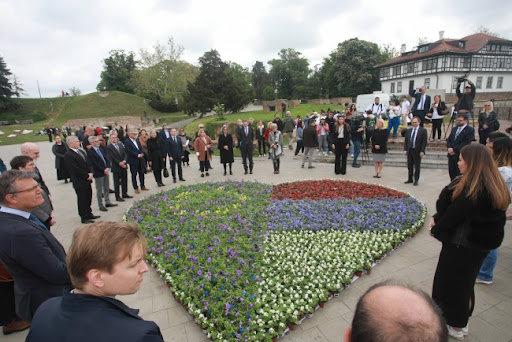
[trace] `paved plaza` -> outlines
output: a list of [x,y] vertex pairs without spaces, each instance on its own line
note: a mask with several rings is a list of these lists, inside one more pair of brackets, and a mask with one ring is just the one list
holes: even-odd
[[[394,279],[415,285],[430,293],[435,269],[442,244],[430,236],[425,226],[418,234],[373,269],[371,275],[365,275],[315,313],[313,318],[305,320],[295,331],[291,332],[279,341],[342,341],[344,329],[350,324],[358,298],[370,286],[385,279]],[[241,159],[236,157],[232,176],[224,176],[217,150],[212,162],[213,168],[209,178],[201,178],[196,158],[192,154],[190,166],[183,169],[186,184],[210,181],[237,180],[259,181],[273,184],[297,180],[332,178],[377,183],[402,191],[408,192],[428,206],[426,223],[435,210],[435,202],[442,188],[449,183],[448,169],[422,169],[419,186],[403,183],[407,178],[407,168],[384,166],[382,178],[378,179],[373,178],[374,170],[373,163],[357,169],[349,165],[345,176],[335,176],[333,164],[314,163],[315,169],[300,169],[301,159],[294,159],[292,151],[286,150],[281,163],[281,174],[274,175],[272,162],[265,157],[255,158],[254,175],[244,175]],[[464,341],[512,341],[512,239],[511,224],[507,222],[505,239],[499,250],[499,258],[492,285],[476,285],[476,305],[474,314],[469,323],[469,334]],[[201,329],[175,300],[154,269],[149,270],[138,293],[119,298],[129,306],[140,309],[141,316],[158,324],[166,341],[194,342],[209,341]],[[76,196],[71,184],[65,184],[61,181],[57,181],[53,155],[51,151],[52,143],[38,143],[42,154],[37,164],[51,192],[57,223],[51,230],[67,250],[70,245],[74,229],[81,225],[77,211]],[[109,209],[108,213],[100,212],[93,193],[93,213],[101,216],[101,220],[120,221],[131,202],[115,202],[120,206]],[[183,184],[172,184],[172,178],[164,179],[165,188],[158,188],[152,174],[148,174],[146,184],[150,191],[135,195],[129,184],[129,193],[136,201],[147,195]],[[0,157],[7,163],[15,156],[20,154],[20,145],[0,146]],[[0,335],[0,341],[19,342],[26,340],[27,331],[6,336]],[[382,208],[382,216],[393,208]]]

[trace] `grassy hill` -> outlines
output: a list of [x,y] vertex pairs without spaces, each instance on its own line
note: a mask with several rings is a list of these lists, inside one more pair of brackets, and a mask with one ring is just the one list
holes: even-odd
[[[144,116],[144,110],[148,117],[156,117],[163,121],[170,123],[189,118],[182,113],[163,113],[155,110],[141,97],[121,92],[113,91],[104,97],[97,92],[80,96],[48,98],[24,98],[17,100],[20,105],[18,109],[0,113],[0,121],[8,121],[12,124],[8,126],[0,126],[0,130],[6,134],[0,136],[0,145],[15,144],[30,141],[41,141],[48,138],[31,135],[24,135],[14,132],[14,130],[31,130],[38,131],[47,126],[52,125],[58,127],[69,120],[79,118],[113,117],[118,116]],[[34,119],[34,125],[16,125],[14,120],[22,120],[25,119]],[[18,135],[14,138],[7,138],[6,136],[13,133]]]

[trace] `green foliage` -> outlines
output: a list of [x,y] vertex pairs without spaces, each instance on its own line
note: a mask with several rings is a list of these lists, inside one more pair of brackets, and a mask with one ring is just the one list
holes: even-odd
[[12,108],[16,107],[16,103],[12,99],[13,95],[19,97],[19,91],[15,88],[11,82],[11,76],[12,74],[8,68],[2,56],[0,56],[0,110],[5,109]]
[[338,97],[342,96],[340,89],[338,87],[338,82],[336,78],[334,64],[333,64],[335,53],[336,52],[332,52],[328,58],[325,58],[322,66],[320,70],[320,79],[322,86],[322,95],[328,98]]
[[381,88],[378,75],[378,70],[373,67],[384,61],[386,57],[383,57],[377,44],[355,38],[352,38],[341,43],[331,56],[334,73],[338,89],[343,96],[348,96],[353,97],[359,94],[370,93]]
[[226,63],[221,60],[219,53],[215,50],[210,50],[199,58],[200,70],[198,77],[193,82],[189,82],[187,86],[187,92],[185,96],[183,110],[190,115],[199,112],[201,117],[219,103],[224,103],[226,112],[237,112],[241,109],[255,97],[250,82],[250,73],[239,65],[235,63]]
[[120,91],[128,93],[134,93],[134,88],[131,82],[132,74],[136,67],[137,61],[136,63],[133,51],[126,54],[124,50],[110,50],[110,56],[104,59],[103,62],[104,66],[100,76],[101,80],[97,86],[97,90]]
[[186,91],[188,82],[193,82],[198,73],[198,68],[182,60],[183,47],[175,44],[173,38],[169,37],[167,45],[156,44],[151,51],[143,49],[140,50],[141,60],[141,68],[135,70],[133,74],[132,83],[137,95],[147,98],[151,100],[150,105],[157,110],[166,111],[177,111],[180,105],[184,100],[184,94]]
[[220,121],[225,120],[225,115],[224,117],[225,112],[225,108],[224,104],[216,104],[213,109],[215,112],[215,114],[216,120]]
[[264,91],[266,87],[270,85],[270,80],[269,75],[262,61],[256,61],[252,68],[252,84],[255,91],[255,98],[259,100],[264,99]]
[[279,59],[273,59],[267,62],[272,66],[272,68],[269,73],[272,83],[277,84],[278,94],[278,98],[289,99],[297,99],[304,98],[306,95],[307,79],[310,72],[309,67],[309,63],[307,59],[303,57],[301,53],[290,48],[288,49],[282,49],[279,53]]
[[499,33],[491,31],[488,27],[481,25],[483,26],[479,26],[475,33],[481,33],[496,37],[501,38],[503,38]]
[[14,111],[7,112],[0,114],[0,121],[8,121],[11,125],[16,123],[16,121],[25,120],[29,120],[30,118],[34,122],[40,122],[46,120],[47,118],[46,114],[42,112],[38,111],[31,111],[21,108]]
[[269,85],[270,86],[266,86],[263,91],[263,100],[266,101],[270,101],[275,100],[276,97],[274,88],[273,87]]

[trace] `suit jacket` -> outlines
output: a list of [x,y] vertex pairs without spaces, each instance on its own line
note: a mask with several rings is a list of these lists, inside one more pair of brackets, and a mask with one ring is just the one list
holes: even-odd
[[114,298],[81,294],[73,294],[65,290],[61,297],[53,298],[45,302],[38,311],[33,321],[26,341],[40,341],[83,342],[94,341],[98,342],[123,341],[136,341],[159,342],[164,341],[159,328],[154,322],[143,320],[138,314],[139,310],[130,308],[120,301]]
[[499,128],[499,124],[496,113],[494,111],[490,112],[488,116],[485,112],[481,112],[479,115],[478,124],[479,122],[479,129],[483,129],[484,124],[488,125],[488,129],[492,131],[500,129]]
[[0,259],[15,280],[14,290],[15,294],[16,309],[19,316],[25,320],[31,321],[36,310],[46,299],[61,295],[64,288],[71,285],[70,279],[67,271],[65,250],[55,237],[46,229],[33,222],[18,215],[0,212]]
[[88,158],[85,152],[83,151],[76,152],[71,149],[69,149],[65,156],[65,160],[68,171],[74,187],[75,189],[79,189],[90,185],[92,181],[87,180],[89,176],[88,174],[93,172]]
[[117,144],[119,148],[119,153],[113,144],[112,143],[108,145],[106,149],[107,151],[108,158],[110,159],[111,163],[111,171],[114,173],[119,173],[126,169],[127,168],[122,168],[118,165],[122,161],[126,161],[126,152],[123,143],[119,142]]
[[[425,153],[425,151],[427,144],[427,131],[426,129],[422,127],[418,127],[418,130],[417,135],[415,141],[415,147],[416,145],[415,151],[419,153],[421,152]],[[412,136],[413,128],[410,128],[406,131],[404,147],[404,151],[409,152],[409,150],[412,146],[412,144],[411,140]]]
[[174,140],[172,136],[166,141],[167,146],[166,149],[168,156],[173,158],[174,161],[179,161],[183,155],[183,150],[182,141],[180,137],[176,136],[176,142],[174,142]]
[[237,137],[238,143],[241,149],[242,148],[247,147],[252,148],[253,146],[254,135],[254,131],[252,127],[248,125],[248,133],[246,136],[245,131],[245,127],[243,127],[237,131]]
[[[162,148],[162,153],[164,157],[168,155],[167,147],[168,149],[167,142],[168,138],[167,137],[164,130],[162,130],[158,133],[158,137],[160,140],[160,144]],[[171,136],[169,131],[169,137]]]
[[[348,143],[350,146],[351,134],[351,130],[350,126],[347,122],[344,126],[344,136],[343,140],[340,145],[341,147],[342,145],[342,149],[345,149],[345,147]],[[334,125],[332,133],[331,131],[330,134],[332,144],[337,144],[338,140],[338,133],[337,124]]]
[[[411,112],[413,112],[417,111],[417,108],[419,104],[421,96],[422,96],[421,92],[416,92],[413,90],[410,94],[411,97],[415,99],[414,103],[412,107]],[[423,110],[427,111],[430,109],[431,105],[431,99],[430,95],[426,95],[425,99],[425,103],[423,105]]]
[[38,182],[43,191],[45,191],[47,195],[51,195],[47,186],[44,181],[40,172],[37,166],[35,166],[35,172],[38,176],[39,177],[39,181]]
[[319,146],[318,140],[318,136],[316,132],[316,127],[311,125],[303,129],[303,141],[304,147],[314,147]]
[[453,148],[454,152],[458,155],[463,147],[471,143],[473,138],[475,134],[474,128],[468,125],[461,131],[456,140],[455,139],[456,132],[459,127],[453,127],[450,135],[447,140],[447,148]]
[[140,159],[137,157],[143,152],[139,139],[135,139],[137,145],[136,147],[129,137],[124,141],[124,145],[127,157],[126,160],[128,164],[132,165],[136,165],[140,163]]
[[93,178],[99,178],[105,176],[104,170],[109,168],[110,164],[107,155],[106,151],[100,145],[99,149],[101,152],[105,161],[101,157],[97,152],[93,146],[87,152],[88,158],[92,168]]

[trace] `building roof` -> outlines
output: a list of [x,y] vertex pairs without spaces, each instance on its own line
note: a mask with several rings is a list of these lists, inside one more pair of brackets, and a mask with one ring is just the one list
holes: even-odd
[[[490,42],[504,42],[512,44],[512,41],[482,33],[477,33],[465,37],[461,39],[444,39],[431,43],[420,45],[416,50],[412,51],[406,52],[395,58],[394,58],[375,66],[379,68],[382,67],[419,59],[448,52],[450,53],[461,54],[474,53],[478,51]],[[419,48],[429,45],[428,51],[419,53]],[[461,47],[457,46],[459,42],[466,43]]]

